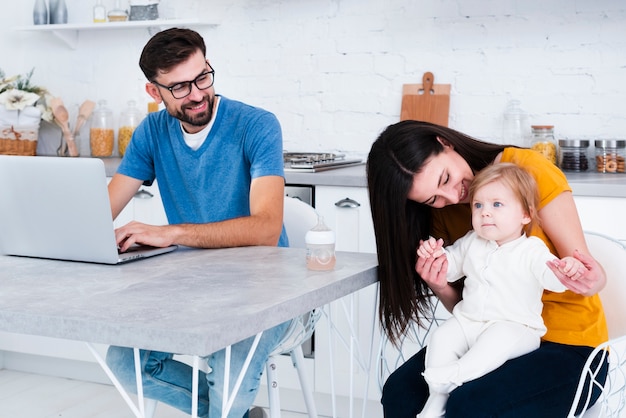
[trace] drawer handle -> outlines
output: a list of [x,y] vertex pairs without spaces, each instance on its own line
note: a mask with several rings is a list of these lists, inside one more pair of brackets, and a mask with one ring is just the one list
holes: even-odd
[[357,208],[361,206],[360,203],[354,200],[349,198],[345,198],[335,203],[335,206],[342,208]]
[[141,189],[135,193],[134,197],[140,199],[150,199],[154,197],[154,195],[148,191],[143,189]]

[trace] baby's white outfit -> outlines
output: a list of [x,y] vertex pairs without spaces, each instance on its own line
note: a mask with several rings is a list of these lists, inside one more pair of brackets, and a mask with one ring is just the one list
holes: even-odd
[[466,235],[444,250],[448,261],[447,281],[454,282],[465,276],[463,299],[453,308],[453,316],[433,332],[426,353],[424,377],[429,385],[430,397],[419,418],[444,416],[448,393],[465,382],[478,378],[495,369],[508,360],[535,350],[546,330],[541,314],[543,306],[541,299],[544,289],[561,293],[567,289],[545,263],[556,258],[539,238],[524,236],[500,246],[495,242],[481,238],[472,230]]

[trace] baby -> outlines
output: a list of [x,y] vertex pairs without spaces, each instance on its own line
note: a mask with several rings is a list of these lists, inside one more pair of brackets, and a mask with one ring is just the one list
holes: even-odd
[[432,238],[421,242],[417,252],[418,257],[447,257],[448,264],[446,276],[449,283],[465,277],[462,299],[453,309],[452,316],[432,334],[426,353],[424,377],[429,387],[430,396],[418,418],[443,417],[449,393],[463,383],[477,378],[497,368],[508,360],[537,349],[546,330],[541,316],[543,291],[563,292],[567,289],[550,269],[548,263],[559,268],[564,275],[574,279],[586,270],[581,262],[572,257],[565,257],[558,262],[543,241],[529,234],[536,217],[538,201],[536,181],[528,172],[513,164],[501,163],[487,167],[476,175],[469,189],[473,230],[450,246],[443,248],[443,240]]

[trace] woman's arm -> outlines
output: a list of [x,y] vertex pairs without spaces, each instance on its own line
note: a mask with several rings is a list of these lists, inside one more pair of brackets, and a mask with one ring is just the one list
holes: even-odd
[[575,288],[579,294],[590,296],[601,290],[606,283],[606,276],[602,267],[591,255],[586,244],[583,231],[573,197],[571,192],[567,191],[560,194],[538,212],[542,228],[557,250],[559,257],[572,256],[581,261],[586,268],[586,273],[579,278],[569,278],[553,266],[549,266],[563,283],[570,288]]

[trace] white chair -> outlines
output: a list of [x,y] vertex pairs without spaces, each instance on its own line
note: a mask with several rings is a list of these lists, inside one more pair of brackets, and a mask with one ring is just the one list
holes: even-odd
[[[310,418],[318,418],[312,390],[309,386],[305,373],[302,343],[312,336],[315,325],[321,314],[321,310],[314,310],[301,317],[292,320],[283,340],[266,361],[266,367],[270,414],[270,418],[280,418],[280,405],[279,388],[277,376],[277,356],[284,354],[290,354],[293,365],[297,370],[301,387],[308,413]],[[305,233],[317,224],[317,214],[313,208],[297,198],[285,197],[283,220],[289,240],[290,247],[305,248]]]
[[[609,333],[609,340],[595,348],[589,357],[581,375],[578,387],[568,418],[577,417],[613,417],[617,418],[626,416],[626,248],[619,242],[611,238],[592,232],[586,232],[585,236],[590,252],[603,267],[607,276],[607,284],[600,294],[606,316]],[[600,356],[603,360],[608,357],[609,365],[608,374],[605,383],[595,380],[599,370],[598,366],[592,366],[591,362],[596,356]],[[589,402],[590,388],[595,388],[602,391],[600,398],[593,407],[587,410]],[[584,406],[582,414],[575,415],[576,407],[582,402]]]

